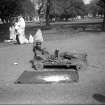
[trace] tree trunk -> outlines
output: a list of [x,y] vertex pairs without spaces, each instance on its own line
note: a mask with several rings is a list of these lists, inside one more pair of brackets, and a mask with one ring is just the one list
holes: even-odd
[[50,13],[50,0],[47,0],[46,11],[46,26],[49,26],[50,24],[49,11]]

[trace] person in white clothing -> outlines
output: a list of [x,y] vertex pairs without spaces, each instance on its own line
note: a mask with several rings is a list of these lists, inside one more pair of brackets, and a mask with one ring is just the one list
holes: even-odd
[[12,41],[16,41],[16,33],[14,24],[11,24],[10,28],[9,26],[10,37],[11,42]]
[[15,28],[17,32],[17,37],[19,44],[21,44],[28,43],[28,39],[26,39],[25,34],[25,22],[23,17],[21,16],[18,17],[18,22],[15,23]]
[[41,29],[38,29],[36,33],[33,38],[34,40],[34,44],[38,42],[36,41],[40,41],[42,43],[43,42],[43,38]]

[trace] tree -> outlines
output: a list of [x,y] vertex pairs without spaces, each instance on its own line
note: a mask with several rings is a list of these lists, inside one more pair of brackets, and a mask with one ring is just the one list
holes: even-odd
[[0,0],[0,17],[2,21],[8,23],[6,22],[10,22],[11,18],[12,17],[22,14],[24,16],[28,15],[32,15],[34,12],[34,6],[30,0]]
[[85,4],[84,6],[83,0],[44,0],[46,1],[42,0],[42,5],[40,9],[38,10],[40,10],[39,13],[40,14],[42,10],[45,10],[45,13],[44,14],[46,18],[46,25],[49,25],[50,19],[51,18],[53,17],[58,18],[56,17],[65,18],[67,21],[69,17],[76,17],[78,15],[82,16],[86,13],[85,8]]
[[51,0],[47,0],[46,7],[46,17],[45,15],[46,19],[46,26],[49,26],[50,20],[49,16],[50,10],[50,4],[51,6],[50,1]]
[[18,0],[18,4],[19,2],[18,7],[19,5],[21,9],[20,12],[22,14],[24,15],[22,16],[28,16],[26,15],[31,16],[33,16],[35,11],[34,4],[29,0]]
[[83,16],[84,15],[86,11],[85,10],[85,6],[83,2],[83,0],[52,0],[52,4],[50,8],[50,14],[53,15],[53,14],[61,17],[61,18],[65,17],[66,19],[66,20],[70,17],[76,17],[78,15]]
[[[66,4],[66,8],[65,8],[70,17],[75,17],[79,15],[80,16],[81,16],[85,15],[86,9],[85,11],[85,6],[83,0],[68,0]],[[69,2],[70,2],[70,3],[69,4]]]
[[46,26],[49,26],[50,24],[50,10],[51,4],[51,0],[41,0],[41,4],[38,10],[38,14],[39,16],[43,14],[44,15],[46,16],[44,16],[46,21]]
[[103,31],[105,31],[105,1],[103,0],[99,0],[97,3],[97,5],[101,7],[104,15],[103,22]]
[[89,13],[93,15],[93,17],[96,17],[97,14],[102,14],[102,10],[98,4],[97,6],[97,0],[94,0],[90,2],[91,3],[86,5],[87,11],[87,13]]

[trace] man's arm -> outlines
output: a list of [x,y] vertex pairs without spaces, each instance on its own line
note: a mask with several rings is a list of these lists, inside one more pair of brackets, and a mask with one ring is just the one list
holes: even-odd
[[45,49],[47,48],[43,48],[42,51],[43,56],[45,54],[49,54],[49,52]]

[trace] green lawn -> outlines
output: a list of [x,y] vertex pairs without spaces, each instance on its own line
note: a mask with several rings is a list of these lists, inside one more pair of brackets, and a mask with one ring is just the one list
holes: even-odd
[[[42,32],[43,32],[43,36],[45,40],[58,40],[64,38],[62,39],[67,38],[70,36],[70,37],[76,35],[74,34],[80,31],[83,31],[80,26],[79,28],[75,30],[72,26],[75,25],[77,27],[78,27],[77,25],[77,21],[74,25],[74,22],[73,24],[69,22],[64,22],[66,23],[61,23],[57,24],[59,23],[51,24],[51,26],[49,27],[44,26],[46,25],[41,26],[34,23],[26,23],[26,27],[25,32],[26,38],[28,38],[30,34],[35,35],[37,29],[40,28],[41,28]],[[0,42],[2,42],[7,39],[9,39],[9,24],[0,24]],[[95,32],[99,30],[96,28],[91,27],[87,29],[89,30],[87,31],[90,31]],[[80,23],[79,21],[78,26]]]
[[[57,25],[51,26],[48,28],[44,26],[36,26],[32,24],[31,24],[27,26],[26,27],[25,32],[26,38],[30,38],[29,37],[30,34],[35,35],[36,32],[39,27],[41,30],[42,30],[44,39],[47,40],[53,40],[61,38],[64,38],[66,34],[67,35],[69,33],[74,33],[74,30],[69,28],[67,25],[67,27],[65,26],[61,26],[63,25],[59,26]],[[7,39],[9,39],[9,24],[0,24],[0,42],[2,42]]]

